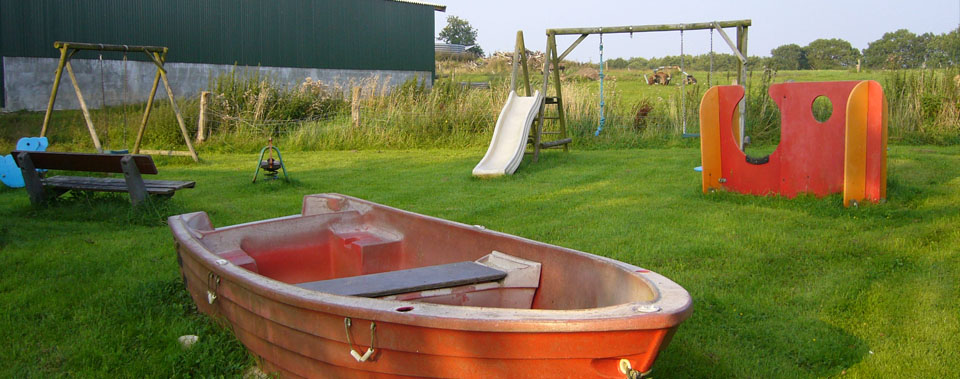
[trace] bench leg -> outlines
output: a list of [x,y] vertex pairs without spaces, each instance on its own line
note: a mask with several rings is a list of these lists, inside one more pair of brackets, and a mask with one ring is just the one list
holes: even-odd
[[124,173],[124,177],[126,182],[132,204],[136,206],[143,202],[147,197],[147,193],[144,182],[133,158],[131,155],[126,155],[121,160],[121,166]]
[[40,177],[32,161],[27,152],[22,152],[15,158],[18,160],[23,176],[25,187],[29,195],[31,203],[35,205],[40,205],[46,201],[46,197]]

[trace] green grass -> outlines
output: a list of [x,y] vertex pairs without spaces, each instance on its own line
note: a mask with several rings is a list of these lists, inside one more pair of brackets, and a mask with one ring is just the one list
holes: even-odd
[[[482,148],[465,150],[294,152],[284,154],[294,183],[270,182],[250,184],[256,158],[253,154],[205,155],[199,165],[180,160],[158,159],[162,178],[197,180],[197,188],[179,192],[172,200],[134,211],[120,195],[68,196],[50,207],[32,208],[22,190],[0,189],[0,341],[0,377],[94,376],[103,377],[237,376],[254,362],[228,332],[197,313],[181,286],[171,236],[163,221],[167,215],[203,210],[220,226],[298,213],[303,194],[339,192],[404,209],[488,228],[618,259],[660,272],[685,287],[694,298],[694,311],[654,366],[654,377],[790,377],[855,376],[956,377],[960,371],[960,313],[960,151],[955,147],[893,146],[889,155],[889,202],[853,209],[842,209],[840,197],[787,199],[721,193],[705,196],[699,192],[698,150],[692,148],[547,152],[538,164],[523,163],[516,175],[494,180],[474,180],[469,172],[482,155]],[[186,333],[201,336],[195,348],[183,351],[175,340]]]

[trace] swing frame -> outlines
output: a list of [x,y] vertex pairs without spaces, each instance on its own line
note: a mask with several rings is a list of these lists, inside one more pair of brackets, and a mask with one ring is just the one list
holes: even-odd
[[[547,74],[551,65],[554,69],[553,77],[557,103],[558,101],[560,129],[566,131],[566,121],[562,104],[562,87],[559,75],[560,62],[569,54],[587,37],[592,34],[615,34],[672,31],[699,30],[716,30],[731,49],[738,59],[737,84],[746,86],[747,39],[748,29],[752,24],[752,19],[741,20],[719,21],[679,24],[666,24],[602,27],[578,28],[561,28],[547,29],[547,50],[544,65],[544,97],[547,93],[549,76]],[[741,150],[745,126],[746,104],[745,99],[741,99],[739,106],[739,142]],[[556,39],[557,35],[580,35],[575,41],[559,54]],[[723,28],[736,28],[736,43],[731,39]]]
[[[125,45],[84,43],[55,41],[54,48],[60,50],[60,57],[54,80],[53,86],[41,129],[40,137],[45,137],[49,124],[63,72],[65,68],[75,91],[88,129],[95,147],[98,153],[103,153],[103,149],[96,131],[88,108],[69,60],[77,53],[84,50],[119,52],[143,52],[158,69],[144,111],[132,153],[137,154],[171,155],[191,157],[195,162],[199,162],[198,156],[190,140],[183,118],[175,100],[174,95],[169,83],[164,65],[166,55],[169,49],[162,46]],[[164,150],[141,150],[140,146],[152,108],[155,95],[162,80],[188,151]]]

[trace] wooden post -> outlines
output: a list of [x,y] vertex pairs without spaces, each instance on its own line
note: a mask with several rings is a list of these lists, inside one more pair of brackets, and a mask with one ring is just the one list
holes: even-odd
[[158,67],[158,68],[149,97],[148,97],[145,109],[135,142],[134,148],[132,152],[134,154],[139,154],[140,150],[140,147],[145,130],[152,108],[155,96],[160,82],[162,67]]
[[145,200],[147,199],[147,193],[144,182],[141,176],[140,172],[132,155],[125,155],[120,161],[128,191],[130,196],[131,202],[133,206],[137,206]]
[[523,38],[522,31],[518,31],[518,41],[520,52],[520,61],[522,65],[522,68],[524,83],[526,90],[526,96],[532,96],[532,90],[529,78],[529,74],[527,62],[528,56],[527,58],[525,44]]
[[78,83],[70,63],[66,61],[65,68],[66,68],[70,79],[74,88],[87,126],[96,150],[98,153],[102,153],[103,151],[99,138],[93,124],[92,119]]
[[[745,131],[745,118],[747,113],[746,104],[746,98],[749,94],[747,90],[747,86],[746,82],[747,76],[747,69],[746,60],[738,61],[738,84],[744,87],[745,94],[739,103],[739,108],[740,118],[739,123],[740,149],[741,151],[745,149],[744,141]],[[737,49],[745,59],[747,56],[747,36],[748,28],[744,25],[737,26]]]
[[[562,93],[562,88],[560,74],[560,66],[561,62],[557,54],[556,36],[554,33],[550,33],[548,37],[551,48],[549,50],[553,58],[554,65],[553,78],[555,82],[556,98],[556,102],[558,110],[558,118],[560,129],[560,139],[567,139],[565,114],[563,106]],[[568,152],[568,144],[564,144],[563,151]]]
[[522,31],[517,30],[517,33],[515,43],[515,49],[513,53],[512,60],[511,71],[510,92],[518,92],[516,87],[517,81],[518,70],[520,59],[520,55],[519,51],[521,43],[522,37]]
[[32,205],[41,205],[46,199],[41,179],[30,157],[28,152],[20,152],[15,158],[17,159],[21,170],[27,192],[28,192]]
[[360,104],[362,89],[360,86],[352,88],[351,107],[352,124],[355,128],[359,128],[361,123],[360,108]]
[[544,100],[541,102],[539,115],[534,132],[533,141],[534,149],[532,162],[536,163],[538,161],[540,148],[540,142],[546,115],[546,107],[549,85],[551,58],[551,49],[550,40],[548,37],[546,51],[543,60],[543,68],[542,93]]
[[[174,95],[168,81],[165,70],[160,70],[160,74],[166,91],[177,120],[183,138],[191,156],[195,162],[199,162],[199,159],[195,151],[186,129],[184,121],[175,100]],[[158,61],[163,62],[166,57],[158,57]]]
[[208,104],[211,94],[211,92],[207,91],[201,91],[200,98],[200,106],[198,120],[198,129],[196,139],[196,143],[199,144],[204,143],[206,136],[207,112]]
[[44,137],[49,123],[57,94],[64,67],[68,58],[68,50],[67,46],[59,48],[61,52],[60,58],[56,72],[53,86],[43,122],[40,136]]

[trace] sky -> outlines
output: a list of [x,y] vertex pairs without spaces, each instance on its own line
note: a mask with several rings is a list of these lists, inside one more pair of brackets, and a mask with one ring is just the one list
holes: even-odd
[[[841,38],[851,43],[855,48],[863,49],[886,33],[905,28],[916,34],[927,33],[942,34],[960,27],[960,0],[874,0],[870,1],[816,0],[787,1],[777,0],[720,1],[714,0],[661,1],[621,0],[595,1],[553,0],[438,0],[429,2],[448,6],[446,12],[435,12],[435,37],[446,24],[446,18],[452,15],[466,20],[478,31],[478,43],[487,54],[497,51],[513,51],[517,30],[523,30],[526,47],[530,50],[546,50],[545,29],[554,28],[616,26],[687,23],[751,19],[752,25],[748,31],[748,55],[769,56],[771,50],[781,45],[793,43],[803,46],[819,38]],[[604,35],[604,59],[641,56],[646,58],[680,54],[680,32],[651,32],[645,33]],[[697,55],[710,52],[710,30],[684,32],[684,53]],[[586,62],[599,61],[598,36],[592,35],[570,54],[569,59]],[[713,42],[716,53],[732,52],[715,32]],[[575,40],[577,36],[558,36],[558,46],[561,52]],[[735,28],[725,30],[731,38],[735,38]]]

